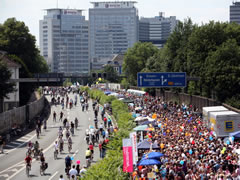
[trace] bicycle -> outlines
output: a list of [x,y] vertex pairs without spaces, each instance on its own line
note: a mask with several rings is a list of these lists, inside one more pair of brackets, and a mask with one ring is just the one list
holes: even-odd
[[89,167],[90,167],[91,163],[91,158],[87,158],[86,161],[86,166]]
[[45,175],[45,171],[47,168],[47,163],[43,162],[42,162],[40,166],[40,173],[41,177],[43,175]]
[[26,166],[26,174],[28,178],[30,175],[30,165],[28,163]]

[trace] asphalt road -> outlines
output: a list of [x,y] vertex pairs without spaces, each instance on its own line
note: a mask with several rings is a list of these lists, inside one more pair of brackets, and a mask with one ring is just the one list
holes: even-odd
[[[93,120],[94,116],[91,100],[89,103],[89,110],[87,113],[86,111],[82,112],[81,104],[80,106],[79,101],[79,96],[78,99],[78,103],[76,107],[74,106],[71,110],[65,108],[63,111],[61,105],[53,106],[51,108],[51,114],[47,122],[47,129],[45,132],[43,129],[39,140],[40,146],[43,150],[46,161],[48,164],[48,168],[45,172],[44,176],[40,176],[40,162],[34,159],[32,163],[32,166],[29,179],[47,179],[52,180],[59,179],[60,174],[64,174],[64,179],[67,179],[64,169],[65,169],[65,158],[68,154],[75,159],[73,161],[75,165],[77,160],[81,160],[80,166],[86,165],[85,156],[85,152],[88,147],[85,140],[85,130],[91,125],[95,125]],[[35,142],[37,140],[36,136],[35,131],[33,131],[8,144],[5,148],[4,154],[0,154],[0,180],[9,179],[15,180],[24,179],[28,179],[26,175],[24,159],[27,151],[26,146],[29,141]],[[75,130],[75,134],[72,138],[73,144],[72,150],[70,154],[68,153],[66,137],[64,135],[64,140],[65,144],[63,153],[58,155],[58,159],[55,161],[53,155],[54,151],[53,144],[57,138],[58,129],[61,124],[62,127],[62,122],[59,122],[59,115],[62,110],[63,112],[65,117],[74,122],[75,117],[77,117],[79,121],[77,130]],[[99,155],[98,146],[99,145],[95,145],[93,163],[100,159]],[[53,112],[56,111],[57,115],[57,122],[53,122]],[[74,99],[74,95],[70,94],[70,98]],[[49,99],[51,97],[46,97]]]

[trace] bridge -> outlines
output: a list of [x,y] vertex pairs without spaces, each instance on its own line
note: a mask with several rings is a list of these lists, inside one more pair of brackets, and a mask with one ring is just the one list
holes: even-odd
[[89,76],[85,74],[73,74],[55,73],[37,73],[39,74],[34,74],[33,78],[24,78],[14,79],[10,79],[10,82],[28,83],[34,83],[38,85],[39,86],[60,86],[63,84],[64,80],[68,78],[81,79],[82,82],[81,83],[83,84],[85,79],[85,81],[91,76]]

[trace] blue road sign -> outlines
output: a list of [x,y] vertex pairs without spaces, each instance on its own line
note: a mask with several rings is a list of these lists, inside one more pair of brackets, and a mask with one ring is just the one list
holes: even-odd
[[137,75],[137,79],[138,87],[177,87],[185,87],[186,85],[186,73],[184,72],[165,72],[155,73],[152,72],[148,73],[138,73]]

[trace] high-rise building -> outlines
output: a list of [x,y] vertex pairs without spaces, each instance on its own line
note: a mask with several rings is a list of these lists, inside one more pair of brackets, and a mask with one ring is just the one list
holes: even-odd
[[90,65],[89,61],[88,46],[88,21],[85,20],[85,16],[82,15],[82,10],[70,9],[47,9],[47,14],[45,15],[43,20],[40,20],[40,45],[41,55],[43,55],[47,62],[52,72],[60,72],[68,74],[84,74],[89,73]]
[[152,18],[148,18],[142,17],[139,21],[139,41],[144,42],[151,42],[155,45],[160,48],[165,44],[169,36],[176,26],[178,21],[177,21],[175,16],[165,17],[164,18],[164,14],[161,12],[160,11],[159,15]]
[[138,12],[134,5],[137,2],[131,1],[124,1],[118,2],[92,2],[93,8],[89,8],[89,52],[90,58],[93,63],[97,60],[105,59],[109,58],[110,61],[114,55],[124,53],[128,48],[133,46],[134,43],[138,41]]
[[240,2],[236,2],[238,1],[234,2],[232,3],[234,4],[230,5],[230,22],[235,22],[239,24],[240,24]]

